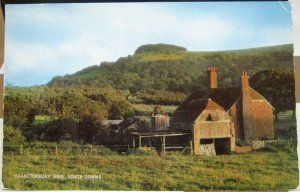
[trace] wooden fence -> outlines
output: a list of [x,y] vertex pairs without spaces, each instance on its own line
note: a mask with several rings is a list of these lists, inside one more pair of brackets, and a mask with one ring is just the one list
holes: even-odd
[[[125,153],[129,151],[135,147],[128,145],[104,145],[106,146],[98,145],[87,145],[73,144],[69,145],[63,144],[25,144],[21,145],[3,145],[3,154],[22,155],[29,155],[33,154],[38,155],[58,155],[62,154],[67,155],[103,155],[116,154],[116,152],[121,153]],[[257,150],[262,149],[276,145],[281,145],[279,146],[288,149],[296,149],[297,145],[297,140],[291,139],[282,140],[276,139],[278,140],[262,140],[252,141],[251,146],[253,150]],[[187,152],[192,154],[193,149],[192,145],[185,146],[173,145],[165,146],[164,150],[172,151],[176,150],[182,153],[186,153]],[[156,146],[152,146],[159,152],[163,150]],[[242,147],[240,149],[243,153],[245,149]]]
[[287,147],[289,149],[296,148],[297,144],[297,140],[293,139],[284,139],[286,140],[281,139],[277,139],[275,140],[260,140],[252,141],[252,143],[251,144],[254,150],[259,149],[263,149],[267,147],[272,145],[273,144],[280,144]]
[[[135,147],[128,145],[78,145],[71,145],[51,144],[24,144],[20,145],[3,145],[3,154],[20,155],[76,155],[106,155],[120,153],[126,153]],[[188,146],[170,145],[166,147],[165,146],[165,150],[171,151],[178,150],[182,152],[180,153],[185,153],[190,151],[190,147]],[[159,152],[163,149],[153,146],[153,148]]]
[[99,145],[70,145],[48,144],[43,144],[35,145],[27,144],[24,144],[20,145],[4,145],[3,148],[3,154],[26,155],[34,154],[39,155],[47,155],[45,154],[54,155],[64,154],[73,155],[101,155],[112,154],[116,152],[129,151],[127,150],[131,147],[128,145],[109,145],[105,146]]

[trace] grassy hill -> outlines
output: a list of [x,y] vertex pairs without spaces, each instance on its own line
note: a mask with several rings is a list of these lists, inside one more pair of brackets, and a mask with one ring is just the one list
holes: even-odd
[[171,45],[161,44],[155,45],[144,45],[139,47],[135,52],[135,54],[120,58],[115,62],[103,62],[99,65],[91,66],[69,75],[55,77],[47,84],[50,86],[79,86],[84,85],[91,86],[104,87],[111,86],[117,89],[128,89],[132,93],[136,93],[142,90],[155,90],[188,93],[195,89],[206,88],[206,69],[210,66],[216,66],[218,73],[218,77],[220,86],[230,86],[239,82],[241,70],[243,69],[247,70],[248,74],[252,75],[261,70],[273,68],[283,68],[293,70],[293,48],[292,44],[248,49],[225,51],[203,52],[187,51],[185,48]]

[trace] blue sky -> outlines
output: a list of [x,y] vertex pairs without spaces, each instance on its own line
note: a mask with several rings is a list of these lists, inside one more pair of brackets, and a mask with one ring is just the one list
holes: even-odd
[[191,51],[227,50],[292,43],[292,24],[290,10],[290,5],[286,2],[223,2],[205,3],[129,3],[107,4],[46,4],[24,5],[6,5],[5,42],[5,84],[10,84],[22,86],[45,84],[55,76],[69,74],[92,65],[98,65],[103,61],[114,61],[120,57],[133,54],[138,46],[151,43],[168,43],[182,46]]

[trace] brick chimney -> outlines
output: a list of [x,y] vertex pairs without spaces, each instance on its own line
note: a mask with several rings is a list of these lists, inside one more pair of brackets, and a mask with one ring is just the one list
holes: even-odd
[[248,141],[252,138],[253,138],[253,115],[252,100],[250,94],[249,77],[245,71],[243,69],[241,79],[242,98],[242,104],[243,120],[244,138],[247,142]]
[[208,74],[208,85],[209,89],[217,88],[217,77],[216,68],[214,67],[209,67],[207,72]]

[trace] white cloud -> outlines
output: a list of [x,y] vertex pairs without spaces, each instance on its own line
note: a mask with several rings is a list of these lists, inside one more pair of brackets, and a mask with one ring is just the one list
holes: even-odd
[[37,68],[41,68],[45,69],[47,66],[43,65],[44,62],[47,62],[52,60],[55,59],[56,55],[57,55],[56,51],[46,46],[38,44],[31,44],[25,43],[15,42],[12,40],[7,43],[6,42],[5,51],[5,62],[8,63],[12,63],[12,65],[6,65],[5,67],[7,72],[16,72],[24,70]]
[[176,35],[184,42],[191,45],[191,49],[196,50],[200,48],[204,50],[216,50],[217,47],[222,47],[225,42],[230,38],[231,38],[234,32],[235,28],[232,23],[230,19],[221,19],[221,18],[208,15],[202,15],[197,18],[190,20],[182,22],[180,29],[176,31]]
[[[113,61],[122,56],[131,55],[138,46],[149,43],[171,43],[186,47],[190,50],[224,50],[230,45],[229,49],[244,46],[255,39],[259,39],[261,44],[277,44],[289,42],[291,37],[290,31],[285,27],[276,27],[263,26],[258,29],[247,23],[240,22],[239,18],[230,17],[216,12],[201,12],[191,15],[187,12],[179,15],[180,9],[172,9],[165,4],[147,3],[128,3],[124,4],[80,4],[58,5],[9,5],[6,10],[7,14],[6,23],[7,27],[6,46],[6,74],[14,74],[23,70],[31,69],[37,73],[54,74],[61,74],[72,73],[90,65],[98,64],[102,61]],[[27,27],[34,27],[35,30],[28,32]],[[53,36],[59,37],[53,44],[52,40]],[[24,32],[20,35],[17,31],[23,28]],[[35,38],[38,36],[43,39]]]

